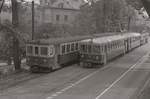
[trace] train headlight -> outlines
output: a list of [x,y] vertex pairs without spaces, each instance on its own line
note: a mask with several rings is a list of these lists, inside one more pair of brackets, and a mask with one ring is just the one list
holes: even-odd
[[48,61],[45,59],[42,61],[45,63]]
[[81,58],[85,57],[83,56],[85,55],[81,55]]
[[98,58],[100,57],[96,56],[96,60],[100,59]]
[[91,58],[93,57],[89,55],[89,58]]

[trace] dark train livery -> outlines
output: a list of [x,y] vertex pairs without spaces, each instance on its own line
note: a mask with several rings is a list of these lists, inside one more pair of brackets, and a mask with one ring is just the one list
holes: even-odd
[[148,33],[144,34],[134,33],[126,33],[122,35],[116,34],[112,33],[114,34],[104,35],[82,36],[69,37],[65,38],[60,38],[44,39],[34,40],[27,42],[26,46],[27,64],[28,65],[29,65],[32,72],[37,72],[41,71],[48,72],[58,69],[66,65],[74,63],[80,63],[81,66],[86,67],[91,67],[96,64],[105,64],[110,60],[120,55],[130,51],[135,48],[148,42]]
[[79,50],[78,43],[79,41],[84,39],[91,38],[88,36],[80,36],[82,37],[78,37],[62,38],[43,39],[37,40],[33,40],[27,43],[26,48],[27,61],[27,65],[29,65],[31,69],[31,71],[35,72],[38,71],[49,71],[54,70],[60,68],[66,64],[73,63],[73,62],[77,62],[79,58],[79,53],[78,55]]

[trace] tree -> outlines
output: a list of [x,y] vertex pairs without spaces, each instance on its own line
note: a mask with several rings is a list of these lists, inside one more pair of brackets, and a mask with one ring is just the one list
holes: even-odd
[[126,0],[127,3],[132,6],[137,10],[139,10],[143,7],[142,0]]
[[[13,55],[14,65],[16,70],[20,70],[21,66],[20,49],[19,51],[19,40],[17,36],[18,36],[17,32],[19,31],[12,31],[13,35]],[[18,5],[17,0],[11,0],[12,8],[12,24],[14,29],[18,29],[17,28],[19,24],[18,13]]]
[[[129,7],[125,0],[104,0],[94,1],[89,0],[88,4],[82,7],[81,12],[79,16],[78,20],[76,20],[76,24],[75,26],[79,29],[75,29],[79,31],[78,32],[82,33],[84,32],[89,34],[92,33],[99,33],[110,32],[114,32],[118,31],[119,32],[123,30],[127,30],[127,26],[129,22],[128,21],[129,17],[134,16],[134,9],[131,9],[130,5]],[[128,10],[130,9],[131,11]],[[133,13],[128,13],[131,12]]]
[[141,0],[149,16],[150,16],[150,1],[148,0]]

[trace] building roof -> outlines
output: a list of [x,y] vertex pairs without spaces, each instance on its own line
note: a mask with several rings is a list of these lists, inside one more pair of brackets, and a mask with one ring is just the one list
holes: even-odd
[[[80,7],[86,3],[84,0],[49,0],[48,5],[49,6],[52,8],[52,7],[57,8],[71,9],[80,9]],[[47,4],[47,3],[46,2],[46,4]]]
[[70,42],[74,42],[79,41],[84,39],[91,38],[91,36],[72,36],[74,37],[69,37],[65,38],[67,37],[57,38],[53,38],[45,39],[41,39],[33,40],[26,43],[31,44],[44,45],[57,44],[67,43]]

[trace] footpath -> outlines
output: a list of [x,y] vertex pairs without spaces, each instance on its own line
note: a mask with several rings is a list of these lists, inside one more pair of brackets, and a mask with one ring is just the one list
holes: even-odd
[[[6,65],[8,64],[4,62],[0,62],[0,78],[2,76],[6,76],[15,72],[15,69],[13,63],[10,65]],[[22,70],[26,70],[24,71],[29,70],[29,68],[26,64],[26,60],[25,59],[21,61],[21,66]]]

